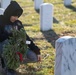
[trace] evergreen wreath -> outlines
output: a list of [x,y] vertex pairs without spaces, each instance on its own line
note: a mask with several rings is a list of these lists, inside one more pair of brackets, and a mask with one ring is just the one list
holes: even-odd
[[23,61],[23,59],[26,55],[27,50],[26,39],[26,33],[24,29],[23,28],[19,30],[13,29],[12,32],[12,38],[11,36],[8,40],[8,43],[4,45],[3,50],[3,54],[2,55],[6,62],[6,66],[11,69],[17,69],[15,68],[19,67],[20,63],[24,62]]

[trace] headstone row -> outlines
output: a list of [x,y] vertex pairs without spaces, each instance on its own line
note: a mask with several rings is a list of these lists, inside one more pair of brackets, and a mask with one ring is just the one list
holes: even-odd
[[[54,8],[53,4],[49,3],[43,3],[43,0],[34,0],[34,6],[35,10],[40,10],[40,30],[43,31],[47,31],[53,28],[53,8]],[[71,5],[72,0],[64,0],[64,5],[67,6]]]
[[[37,11],[38,10],[40,9],[40,5],[44,3],[44,0],[34,0],[34,7]],[[64,0],[64,5],[67,6],[71,5],[72,1],[73,0]]]

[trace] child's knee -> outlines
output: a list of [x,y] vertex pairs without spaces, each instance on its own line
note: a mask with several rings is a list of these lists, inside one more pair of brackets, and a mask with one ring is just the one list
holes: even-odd
[[37,56],[34,52],[29,50],[27,54],[27,58],[31,61],[36,62],[38,61]]

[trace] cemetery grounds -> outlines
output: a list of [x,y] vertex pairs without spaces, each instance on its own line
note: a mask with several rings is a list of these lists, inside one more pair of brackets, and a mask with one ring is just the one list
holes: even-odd
[[65,0],[44,0],[45,3],[52,3],[54,6],[53,22],[53,29],[52,29],[48,31],[41,31],[40,28],[40,16],[39,12],[34,9],[34,0],[16,0],[21,6],[22,7],[24,11],[21,17],[19,18],[22,22],[27,33],[32,39],[35,43],[37,45],[40,47],[42,56],[42,61],[39,63],[31,63],[20,65],[19,69],[17,70],[19,71],[18,75],[54,75],[54,71],[55,55],[56,55],[55,48],[55,41],[59,38],[63,36],[71,36],[75,37],[76,35],[76,1],[74,0],[72,0],[72,2],[71,6],[65,7],[63,1]]

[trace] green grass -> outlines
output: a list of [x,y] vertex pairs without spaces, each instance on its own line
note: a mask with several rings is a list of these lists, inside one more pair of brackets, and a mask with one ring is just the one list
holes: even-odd
[[34,9],[34,1],[32,0],[16,0],[21,6],[22,7],[24,11],[21,17],[19,18],[22,22],[24,26],[26,31],[31,38],[32,38],[36,45],[38,45],[40,47],[42,56],[42,62],[40,63],[32,63],[26,64],[29,66],[24,65],[24,67],[22,67],[19,75],[54,75],[54,70],[55,56],[56,52],[55,54],[55,41],[60,37],[67,35],[71,36],[75,36],[76,32],[76,7],[75,9],[76,5],[76,1],[74,0],[72,0],[72,5],[69,7],[65,7],[63,3],[63,0],[44,0],[44,2],[48,3],[52,3],[54,6],[54,15],[53,17],[57,20],[54,20],[53,27],[53,29],[48,31],[43,32],[41,31],[40,30],[40,16]]

